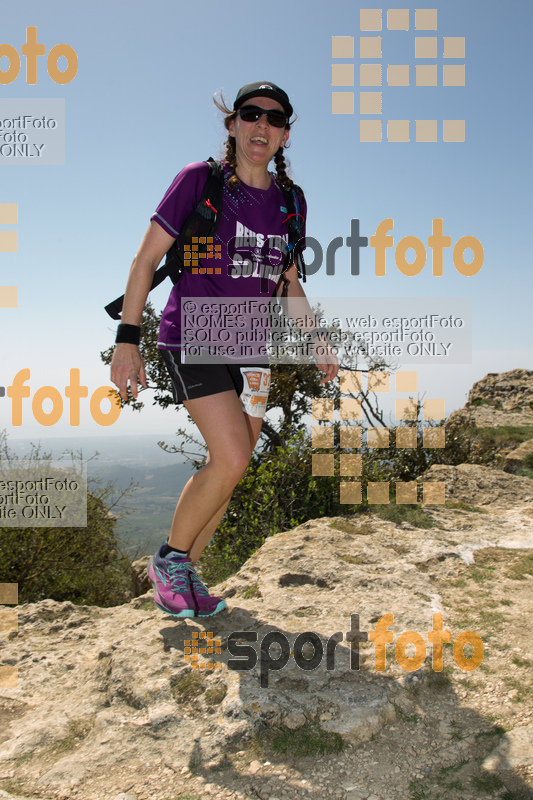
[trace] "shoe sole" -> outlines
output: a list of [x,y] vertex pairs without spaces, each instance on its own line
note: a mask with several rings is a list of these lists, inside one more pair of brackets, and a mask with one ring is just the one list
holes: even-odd
[[154,602],[157,608],[168,615],[177,618],[189,618],[193,617],[200,618],[213,616],[227,608],[226,602],[222,601],[217,606],[214,611],[207,614],[200,614],[196,615],[192,609],[185,609],[181,612],[177,613],[169,610],[159,603],[154,598]]
[[208,614],[199,614],[196,616],[201,617],[207,617],[212,616],[226,609],[227,609],[227,604],[223,601],[222,601],[218,603],[218,604],[214,611],[213,611]]
[[171,616],[175,618],[189,618],[194,617],[194,611],[190,609],[185,609],[178,613],[176,613],[167,609],[162,605],[155,601],[154,598],[154,602],[157,608],[166,614]]

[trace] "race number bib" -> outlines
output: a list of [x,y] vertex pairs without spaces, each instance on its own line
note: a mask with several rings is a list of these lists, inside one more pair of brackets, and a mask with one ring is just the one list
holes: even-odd
[[248,415],[259,418],[263,418],[265,414],[271,378],[271,372],[270,368],[250,367],[241,367],[241,373],[243,377],[243,390],[240,396],[240,399],[244,410]]

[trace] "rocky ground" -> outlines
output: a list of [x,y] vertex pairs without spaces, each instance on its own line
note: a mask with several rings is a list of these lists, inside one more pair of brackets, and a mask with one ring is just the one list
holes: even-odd
[[[0,606],[0,630],[13,630],[0,640],[0,663],[18,670],[18,686],[0,690],[0,800],[32,798],[75,800],[268,800],[335,798],[341,800],[472,800],[476,798],[533,799],[533,480],[512,473],[529,471],[532,439],[515,449],[507,442],[495,464],[506,471],[477,465],[435,466],[423,480],[446,482],[446,504],[413,511],[403,507],[377,507],[369,514],[311,521],[267,540],[233,577],[211,591],[224,597],[229,609],[210,619],[174,620],[155,609],[142,562],[135,567],[136,598],[123,606],[106,609],[50,601],[18,606],[18,631],[10,608]],[[515,370],[500,375],[490,374],[473,386],[466,408],[451,415],[476,427],[515,426],[526,432],[533,423],[533,371]],[[434,670],[428,634],[440,614],[453,642],[443,646],[443,670]],[[372,632],[387,613],[394,641],[386,645],[385,664],[379,664]],[[253,647],[255,663],[238,671],[232,639],[237,632],[241,646]],[[452,646],[464,630],[476,645]],[[187,651],[195,643],[200,651],[196,670]],[[417,642],[402,649],[401,633],[407,630]],[[215,653],[201,652],[210,639]],[[307,664],[321,646],[324,655]]]
[[481,380],[475,383],[469,393],[468,400],[464,408],[452,413],[447,421],[455,421],[459,419],[466,419],[480,428],[504,426],[520,426],[533,424],[533,370],[516,369],[505,373],[490,373]]
[[[47,601],[18,607],[19,629],[0,642],[2,663],[19,666],[19,687],[0,691],[0,798],[29,797],[89,800],[198,800],[202,798],[338,798],[344,800],[420,800],[533,797],[533,649],[530,623],[533,603],[533,480],[478,466],[433,467],[429,479],[447,481],[447,506],[429,506],[410,519],[384,519],[376,514],[317,520],[268,539],[231,579],[211,590],[227,598],[228,610],[208,620],[174,621],[154,608],[150,593],[120,607],[105,609]],[[386,646],[386,670],[378,671],[373,643],[360,636],[360,669],[356,670],[353,615],[359,615],[361,632],[372,632],[382,615],[391,613],[394,642],[404,630],[419,632],[427,644],[427,659],[419,669],[410,672],[396,663],[394,643]],[[484,661],[472,672],[457,667],[451,645],[444,645],[444,670],[433,671],[427,634],[440,611],[453,641],[464,630],[474,631],[484,643]],[[228,637],[233,631],[257,634],[257,665],[247,672],[228,668]],[[317,669],[306,670],[296,665],[294,639],[304,631],[314,632],[325,649]],[[186,645],[204,631],[220,641],[220,654],[199,654],[199,663],[221,666],[194,670],[185,659]],[[285,666],[265,670],[267,654],[259,649],[265,635],[282,633],[291,645]],[[326,670],[326,641],[338,632],[333,669]],[[270,658],[279,659],[279,645],[271,644]],[[314,650],[306,644],[301,658],[311,658]],[[414,657],[414,645],[408,645],[404,655]]]

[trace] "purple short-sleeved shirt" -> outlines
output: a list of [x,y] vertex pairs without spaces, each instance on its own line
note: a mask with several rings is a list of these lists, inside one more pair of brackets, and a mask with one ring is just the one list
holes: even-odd
[[[158,347],[162,349],[181,350],[181,300],[185,297],[209,297],[213,298],[248,297],[268,299],[276,287],[281,269],[275,270],[283,261],[279,237],[288,242],[287,211],[283,194],[273,179],[267,190],[250,187],[242,183],[233,190],[224,189],[222,212],[213,243],[220,246],[221,259],[201,259],[198,267],[207,269],[205,274],[194,274],[184,271],[171,293],[161,319]],[[170,235],[177,238],[182,225],[198,204],[209,173],[207,162],[189,164],[175,178],[151,219],[155,221]],[[307,209],[303,202],[301,212],[305,219]],[[230,172],[225,168],[226,181]],[[304,226],[302,237],[306,236]]]

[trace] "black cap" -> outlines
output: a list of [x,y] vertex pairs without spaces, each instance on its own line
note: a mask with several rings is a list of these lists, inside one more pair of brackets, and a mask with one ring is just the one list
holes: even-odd
[[281,104],[289,119],[293,113],[293,109],[286,92],[273,83],[265,81],[257,81],[243,86],[239,91],[235,100],[233,107],[235,111],[249,99],[253,97],[262,96],[272,98]]

